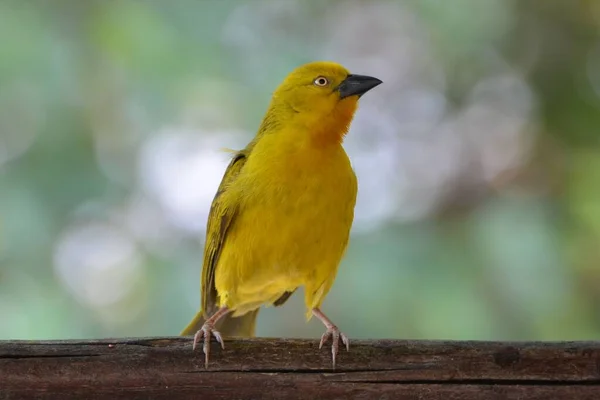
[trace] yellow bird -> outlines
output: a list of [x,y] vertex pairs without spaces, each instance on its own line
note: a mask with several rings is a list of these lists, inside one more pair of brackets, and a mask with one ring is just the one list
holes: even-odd
[[331,62],[313,62],[299,67],[290,73],[274,93],[269,107],[256,136],[243,150],[236,152],[228,166],[211,206],[207,227],[201,286],[201,310],[183,331],[182,335],[195,334],[193,348],[202,338],[206,366],[208,365],[211,333],[224,348],[222,336],[254,337],[257,312],[262,305],[282,305],[298,287],[304,286],[308,320],[314,315],[325,325],[326,331],[321,338],[320,347],[332,337],[332,360],[334,369],[340,340],[349,350],[349,340],[319,308],[335,280],[340,261],[345,253],[353,220],[357,191],[357,179],[342,143],[357,108],[359,97],[382,82],[378,78],[351,74],[341,65]]

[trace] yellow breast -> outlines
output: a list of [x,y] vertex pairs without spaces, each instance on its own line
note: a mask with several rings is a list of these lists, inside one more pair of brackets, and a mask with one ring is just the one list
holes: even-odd
[[[273,303],[282,293],[305,285],[307,307],[311,308],[319,305],[331,285],[346,247],[352,222],[357,190],[356,178],[346,154],[341,145],[325,147],[311,147],[309,143],[295,141],[283,144],[280,135],[262,138],[253,150],[231,194],[242,198],[239,214],[229,234],[216,270],[215,284],[222,304],[234,309],[238,315],[258,307],[264,303]],[[252,164],[256,160],[260,160],[260,164]]]

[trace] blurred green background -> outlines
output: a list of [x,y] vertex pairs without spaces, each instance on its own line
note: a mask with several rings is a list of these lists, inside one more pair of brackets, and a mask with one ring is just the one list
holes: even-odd
[[[441,1],[294,0],[60,1],[0,0],[0,339],[82,338],[178,334],[199,308],[199,286],[205,224],[211,200],[230,156],[221,148],[241,148],[253,137],[273,90],[290,70],[305,62],[324,59],[340,62],[355,73],[377,76],[385,83],[365,96],[345,144],[359,177],[359,196],[350,247],[323,310],[352,338],[515,339],[595,339],[600,333],[600,2],[594,0],[463,0]],[[302,296],[299,292],[282,308],[264,308],[257,329],[259,336],[318,337],[323,329],[317,320],[305,323]]]

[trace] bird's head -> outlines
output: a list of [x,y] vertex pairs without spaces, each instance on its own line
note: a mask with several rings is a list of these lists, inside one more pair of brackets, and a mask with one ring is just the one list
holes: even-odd
[[337,63],[329,62],[313,62],[301,66],[292,71],[274,93],[272,108],[287,110],[295,124],[304,125],[316,134],[325,139],[324,135],[339,136],[340,140],[347,131],[357,107],[358,99],[366,92],[383,82],[379,79],[369,76],[352,74],[345,68]]

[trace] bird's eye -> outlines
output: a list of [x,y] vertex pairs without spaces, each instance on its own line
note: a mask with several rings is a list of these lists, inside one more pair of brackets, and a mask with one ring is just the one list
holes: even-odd
[[327,78],[320,76],[314,80],[314,84],[317,86],[322,86],[320,87],[326,86],[329,82]]

